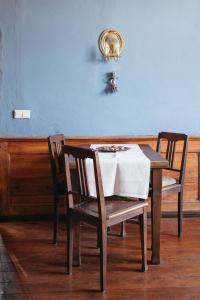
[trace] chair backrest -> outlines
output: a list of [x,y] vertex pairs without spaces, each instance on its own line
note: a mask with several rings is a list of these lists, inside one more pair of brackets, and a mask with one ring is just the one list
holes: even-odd
[[[168,169],[172,171],[179,172],[179,183],[183,183],[185,174],[186,158],[187,154],[188,136],[184,134],[179,133],[165,132],[160,132],[158,135],[157,147],[156,151],[158,152],[162,152],[164,151],[165,158],[167,159],[169,163],[169,167]],[[180,162],[180,167],[177,167],[177,163],[175,167],[174,168],[175,160],[175,156],[177,143],[182,144],[182,148]],[[165,147],[161,149],[161,147],[163,143],[165,143]]]
[[[66,188],[68,196],[68,207],[73,209],[74,205],[74,201],[73,196],[78,196],[80,203],[96,199],[98,203],[98,209],[99,217],[104,218],[106,217],[106,211],[101,174],[99,160],[98,152],[94,150],[87,148],[79,147],[68,145],[63,145],[63,151],[65,159],[66,183]],[[96,198],[90,197],[89,192],[88,180],[87,175],[87,159],[91,159],[93,164],[96,189]],[[72,178],[76,173],[76,179],[75,177],[76,185],[72,184]]]
[[63,151],[64,139],[64,135],[62,134],[57,134],[48,137],[48,142],[50,158],[52,173],[53,179],[54,189],[57,189],[58,188],[58,184],[62,181],[61,180],[62,177],[64,181],[64,167]]

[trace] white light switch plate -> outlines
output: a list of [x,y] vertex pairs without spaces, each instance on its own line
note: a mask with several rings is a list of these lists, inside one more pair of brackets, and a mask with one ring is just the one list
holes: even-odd
[[31,110],[14,110],[14,118],[17,119],[30,119],[31,115]]

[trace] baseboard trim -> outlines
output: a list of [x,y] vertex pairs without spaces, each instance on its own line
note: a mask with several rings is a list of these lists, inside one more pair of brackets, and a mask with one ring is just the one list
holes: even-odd
[[[0,222],[21,222],[38,221],[52,221],[53,219],[53,215],[18,215],[14,216],[0,216]],[[60,217],[62,218],[60,219],[64,219],[64,215]]]
[[[200,217],[200,211],[186,211],[184,212],[183,213],[183,217],[186,218],[196,217]],[[168,212],[167,210],[166,212],[162,212],[162,218],[176,218],[177,216],[177,212],[171,211]]]
[[[0,222],[20,222],[37,221],[52,221],[53,219],[53,215],[19,215],[15,216],[0,216]],[[200,211],[187,211],[183,212],[183,217],[185,218],[200,217]],[[162,218],[177,218],[177,212],[171,211],[165,211],[167,212],[162,212]],[[63,220],[65,219],[65,215],[61,215],[59,219]],[[150,213],[148,213],[148,217],[150,217]]]

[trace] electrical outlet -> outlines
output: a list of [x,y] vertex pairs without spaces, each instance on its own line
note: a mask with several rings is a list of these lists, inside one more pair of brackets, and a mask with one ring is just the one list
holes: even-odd
[[14,110],[13,117],[16,119],[30,119],[31,115],[31,110]]

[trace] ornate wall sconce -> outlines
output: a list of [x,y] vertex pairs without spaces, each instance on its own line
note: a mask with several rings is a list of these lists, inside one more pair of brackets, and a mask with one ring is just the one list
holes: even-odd
[[122,36],[120,32],[115,29],[111,28],[109,29],[107,29],[102,32],[99,37],[99,47],[100,51],[105,59],[106,60],[108,60],[112,58],[116,60],[118,60],[124,47],[124,41]]

